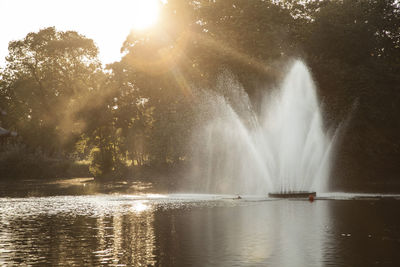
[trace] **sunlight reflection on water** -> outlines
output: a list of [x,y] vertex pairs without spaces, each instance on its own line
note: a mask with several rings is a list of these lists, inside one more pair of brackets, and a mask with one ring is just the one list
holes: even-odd
[[300,200],[277,200],[253,197],[234,200],[235,196],[195,195],[178,194],[174,195],[112,195],[15,198],[0,198],[0,265],[12,265],[111,266],[304,266],[344,265],[363,266],[377,262],[389,266],[399,262],[398,251],[400,247],[400,219],[394,215],[399,206],[398,200],[351,200],[351,196],[347,196],[348,201],[336,200],[318,200],[313,203]]

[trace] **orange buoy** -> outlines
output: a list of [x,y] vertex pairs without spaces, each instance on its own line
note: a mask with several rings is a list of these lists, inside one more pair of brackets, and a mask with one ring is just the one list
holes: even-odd
[[310,194],[308,198],[310,202],[313,202],[314,200],[314,196]]

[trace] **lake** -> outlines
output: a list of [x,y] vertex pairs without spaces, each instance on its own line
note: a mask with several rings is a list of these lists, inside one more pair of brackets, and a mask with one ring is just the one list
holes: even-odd
[[101,194],[97,195],[0,198],[0,265],[119,266],[400,266],[400,196],[393,195],[387,198],[363,195],[333,193],[311,202],[303,200],[273,199],[258,197],[245,197],[235,200],[233,196],[175,194],[169,195],[145,194]]

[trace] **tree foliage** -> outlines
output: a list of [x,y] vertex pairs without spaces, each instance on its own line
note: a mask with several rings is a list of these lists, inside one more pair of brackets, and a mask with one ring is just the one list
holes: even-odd
[[200,0],[194,1],[170,0],[163,7],[160,25],[146,32],[131,32],[122,46],[123,58],[103,69],[97,58],[97,49],[93,41],[75,32],[61,32],[51,28],[28,34],[23,40],[10,42],[6,68],[1,72],[0,91],[0,106],[10,114],[1,123],[21,134],[19,141],[32,149],[39,149],[49,154],[58,153],[91,161],[91,171],[98,176],[116,174],[123,177],[135,166],[176,166],[191,160],[187,149],[196,115],[198,100],[195,93],[197,88],[212,90],[219,74],[227,69],[237,77],[257,105],[259,91],[273,86],[282,76],[282,65],[292,57],[303,57],[311,68],[323,101],[328,125],[337,125],[346,118],[352,118],[340,148],[337,176],[353,179],[372,178],[383,172],[390,179],[398,171],[400,124],[398,118],[400,103],[400,8],[397,0],[326,0],[322,1],[272,0]]
[[71,31],[63,32],[58,32],[53,28],[47,28],[35,33],[29,33],[23,40],[10,42],[6,68],[2,74],[3,79],[2,94],[6,96],[5,104],[10,115],[8,119],[9,127],[14,128],[23,139],[25,144],[34,149],[41,149],[49,153],[61,152],[65,150],[70,151],[70,139],[79,135],[83,124],[75,116],[75,112],[79,109],[80,101],[95,85],[96,73],[99,69],[100,64],[97,58],[97,49],[93,41]]

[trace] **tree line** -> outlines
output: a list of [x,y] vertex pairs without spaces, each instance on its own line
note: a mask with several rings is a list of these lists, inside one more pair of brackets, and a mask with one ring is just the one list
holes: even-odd
[[[58,31],[52,27],[28,34],[24,39],[10,42],[6,66],[0,72],[0,108],[8,114],[0,118],[0,126],[18,132],[18,138],[9,138],[1,148],[1,177],[18,176],[18,170],[33,166],[17,167],[29,156],[37,161],[48,159],[59,167],[61,161],[84,162],[95,177],[122,177],[134,173],[135,168],[146,166],[157,168],[173,168],[190,163],[189,145],[192,130],[196,123],[197,106],[201,104],[196,96],[196,88],[212,90],[221,72],[227,69],[233,73],[256,103],[261,90],[266,90],[278,82],[284,72],[283,64],[292,58],[302,58],[309,66],[317,83],[319,96],[323,103],[327,127],[337,125],[346,119],[350,121],[340,144],[334,172],[345,184],[364,179],[372,183],[378,177],[385,177],[385,181],[395,181],[400,153],[400,121],[398,117],[400,110],[400,9],[398,0],[327,0],[321,1],[275,0],[202,0],[192,1],[170,0],[163,6],[160,25],[146,32],[131,32],[122,45],[122,59],[104,67],[98,58],[98,49],[94,41],[74,31]],[[64,169],[71,167],[61,164]]]

